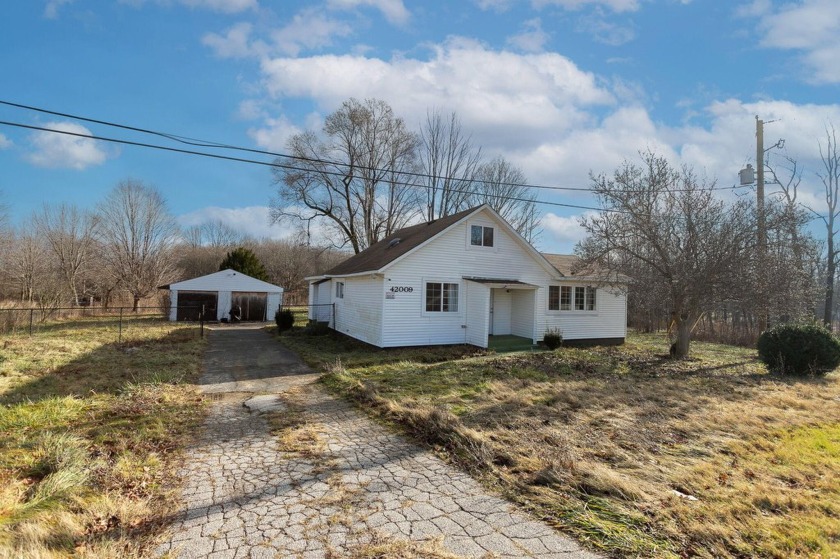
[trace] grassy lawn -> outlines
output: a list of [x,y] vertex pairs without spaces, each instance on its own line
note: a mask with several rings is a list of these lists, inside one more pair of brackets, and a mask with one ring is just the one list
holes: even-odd
[[150,319],[137,319],[122,331],[122,344],[117,343],[117,323],[109,318],[48,326],[34,336],[0,336],[0,557],[134,557],[147,553],[157,529],[167,523],[175,505],[175,458],[186,437],[203,417],[203,399],[184,383],[197,379],[204,343],[196,328]]
[[322,379],[330,388],[357,401],[372,414],[398,424],[527,509],[594,548],[617,557],[840,557],[840,375],[796,380],[769,375],[752,350],[708,343],[694,343],[690,360],[669,361],[662,337],[633,335],[623,347],[583,349],[562,348],[554,352],[485,355],[468,347],[380,350],[342,338],[289,336],[283,342],[329,373]]

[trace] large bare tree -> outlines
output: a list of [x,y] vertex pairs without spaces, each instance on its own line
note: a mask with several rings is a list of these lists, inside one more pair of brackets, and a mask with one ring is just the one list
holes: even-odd
[[417,191],[413,184],[416,178],[412,173],[417,171],[417,149],[419,142],[417,135],[408,130],[403,120],[397,116],[386,102],[374,99],[362,101],[350,99],[326,118],[321,136],[309,131],[293,136],[289,142],[289,150],[297,159],[290,169],[289,160],[279,159],[275,172],[275,182],[278,186],[278,198],[273,202],[271,216],[274,221],[290,218],[303,223],[323,219],[335,232],[335,244],[340,247],[349,244],[356,254],[404,225],[418,214]]
[[674,169],[665,158],[645,152],[642,166],[627,162],[610,176],[592,176],[592,187],[602,207],[600,214],[580,219],[588,237],[577,246],[577,252],[587,262],[599,265],[609,275],[619,273],[630,277],[632,290],[661,302],[668,308],[676,333],[674,352],[676,357],[688,356],[692,331],[702,315],[745,280],[755,244],[754,209],[749,202],[742,200],[727,204],[715,197],[712,183],[701,180],[688,168]]
[[119,183],[106,197],[98,207],[100,221],[99,234],[104,250],[103,255],[113,276],[119,280],[120,286],[132,295],[134,312],[138,309],[139,301],[153,293],[158,286],[172,278],[174,268],[173,247],[179,236],[177,224],[168,211],[163,197],[157,190],[138,181],[127,180]]
[[63,204],[52,206],[45,204],[40,212],[35,213],[32,220],[38,235],[47,243],[55,259],[57,265],[75,304],[80,303],[80,280],[88,265],[95,242],[95,232],[98,220],[94,214],[80,210],[73,205]]
[[472,203],[475,190],[474,180],[479,167],[481,150],[472,146],[471,137],[463,132],[460,120],[454,112],[445,118],[439,110],[427,112],[426,119],[421,126],[420,133],[421,140],[420,153],[421,170],[424,176],[421,180],[425,191],[425,217],[429,222],[465,209]]
[[527,181],[523,171],[509,162],[503,156],[497,156],[479,167],[476,175],[477,181],[476,191],[472,199],[478,204],[486,203],[496,211],[530,242],[534,241],[539,232],[539,215],[536,203],[536,197],[531,188],[526,185]]
[[826,140],[825,145],[819,144],[820,155],[824,166],[824,172],[819,174],[823,184],[827,212],[824,216],[818,212],[814,212],[823,222],[826,227],[826,267],[823,323],[829,328],[833,327],[834,293],[838,255],[840,251],[836,246],[837,226],[837,221],[840,216],[840,156],[835,129],[833,125],[829,125],[826,129]]

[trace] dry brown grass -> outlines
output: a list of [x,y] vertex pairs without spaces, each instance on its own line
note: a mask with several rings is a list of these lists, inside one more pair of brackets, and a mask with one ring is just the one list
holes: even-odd
[[[623,348],[565,349],[554,352],[471,359],[430,366],[414,363],[352,368],[327,375],[327,384],[353,396],[381,416],[402,422],[412,434],[446,451],[508,495],[586,543],[618,556],[781,557],[840,557],[840,391],[837,372],[820,379],[791,380],[769,375],[756,360],[754,351],[711,344],[695,344],[693,359],[675,362],[660,354],[651,337],[635,337]],[[464,449],[479,446],[480,453]]]
[[37,337],[5,336],[0,341],[0,557],[44,558],[69,557],[138,557],[143,555],[175,506],[175,459],[202,416],[203,400],[185,382],[198,377],[203,342],[194,329],[153,320],[124,331],[125,344],[114,343],[116,331],[110,322],[91,321],[85,325],[43,331]]

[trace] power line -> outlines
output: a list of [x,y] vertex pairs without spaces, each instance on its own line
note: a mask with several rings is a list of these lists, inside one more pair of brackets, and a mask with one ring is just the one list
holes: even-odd
[[[226,149],[301,161],[345,167],[349,170],[343,174],[352,173],[353,169],[361,169],[369,171],[386,173],[391,170],[368,166],[341,162],[318,158],[312,158],[232,145],[213,141],[196,139],[181,135],[164,132],[98,119],[2,100],[0,104],[13,107],[122,129],[161,137],[181,143],[197,147],[204,147]],[[498,186],[511,187],[520,187],[543,190],[583,192],[594,193],[593,188],[583,187],[555,186],[500,182]],[[480,179],[472,179],[430,175],[426,173],[403,171],[400,175],[428,179],[470,184],[483,182]],[[747,187],[740,185],[725,187],[712,187],[706,190],[734,190]],[[682,192],[690,190],[676,189],[670,192]]]
[[[148,143],[74,132],[0,120],[1,125],[60,134],[102,141],[179,153],[239,162],[297,171],[310,171],[310,169],[274,162],[268,162],[225,155],[203,152]],[[543,205],[617,213],[629,213],[624,211],[587,206],[544,201],[493,194],[482,194],[486,196],[503,200],[530,202]],[[388,184],[429,189],[434,188],[429,185],[389,180]],[[316,172],[321,174],[345,178],[346,174],[335,171],[320,170]],[[450,189],[450,191],[457,193],[471,193],[469,191]]]

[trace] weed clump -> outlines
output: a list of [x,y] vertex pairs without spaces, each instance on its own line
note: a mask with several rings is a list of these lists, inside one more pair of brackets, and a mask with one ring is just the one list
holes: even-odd
[[762,333],[757,344],[759,358],[766,364],[771,371],[789,375],[800,376],[811,374],[825,374],[840,365],[840,341],[822,327],[812,324],[785,324],[773,328]]
[[275,321],[278,328],[278,332],[282,333],[283,332],[289,330],[293,327],[295,320],[293,312],[289,309],[284,309],[276,311],[278,312],[275,315]]
[[559,329],[550,329],[545,333],[544,337],[543,342],[549,350],[554,350],[561,346],[563,342],[563,338],[562,333]]

